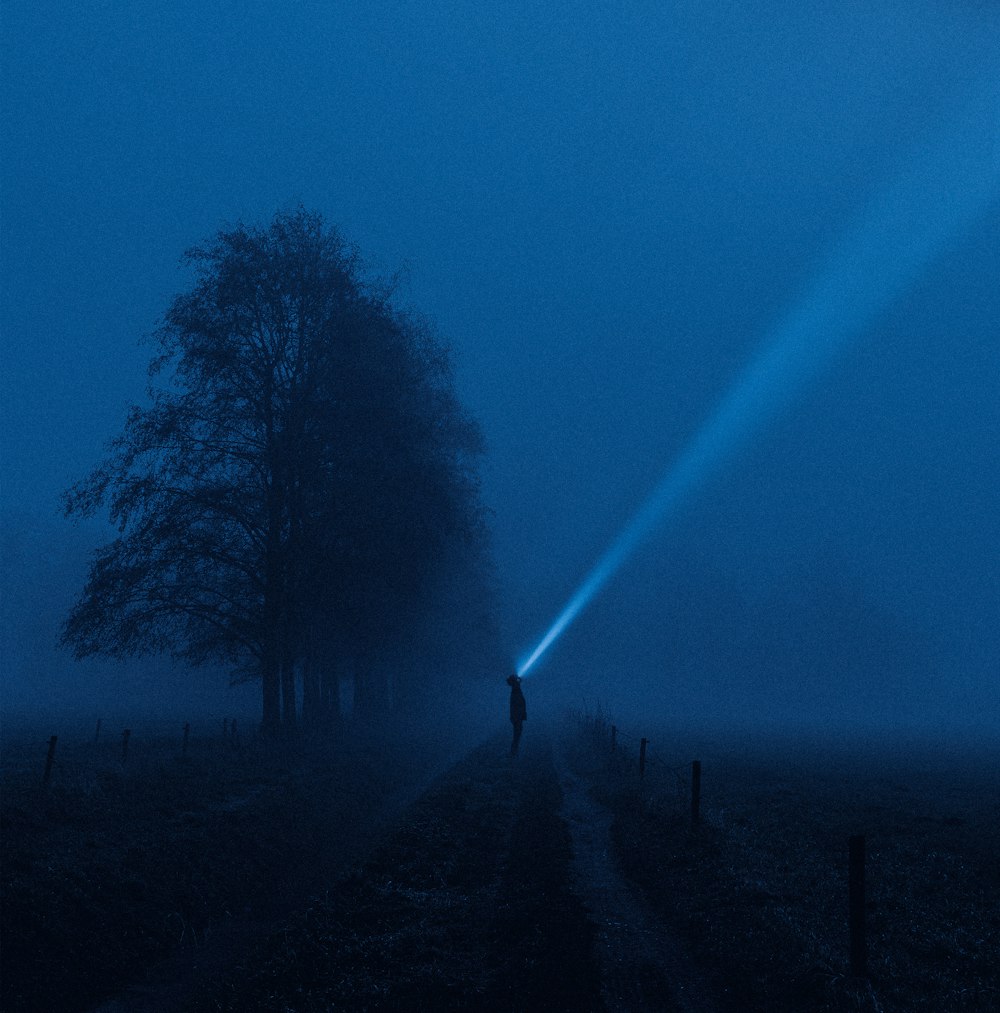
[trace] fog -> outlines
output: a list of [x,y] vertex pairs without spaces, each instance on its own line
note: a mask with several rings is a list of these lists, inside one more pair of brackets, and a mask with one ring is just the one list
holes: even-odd
[[[227,223],[262,221],[297,202],[321,211],[384,272],[400,272],[399,300],[430,316],[456,352],[459,393],[487,436],[482,489],[491,512],[504,647],[512,665],[533,648],[590,571],[758,356],[781,321],[863,231],[886,194],[901,204],[866,277],[879,303],[817,374],[808,378],[654,529],[525,679],[531,714],[568,705],[685,721],[872,733],[994,734],[1000,727],[1000,84],[995,66],[1000,15],[991,5],[891,3],[818,11],[788,2],[759,11],[733,2],[318,5],[114,3],[52,11],[17,0],[5,4],[2,81],[3,333],[3,708],[5,715],[68,710],[86,720],[108,711],[238,713],[257,705],[221,671],[186,672],[163,662],[77,664],[54,644],[102,529],[73,528],[59,516],[59,493],[91,469],[144,390],[151,347],[141,341],[189,279],[178,258]],[[935,214],[962,207],[972,186],[984,191],[901,282],[893,270]],[[505,670],[497,670],[495,695],[477,681],[477,713],[506,716]],[[821,347],[839,326],[833,319],[806,340]],[[902,181],[917,175],[920,199],[908,200]],[[863,296],[837,291],[849,313]]]
[[114,735],[126,727],[180,728],[185,722],[219,721],[236,717],[250,726],[259,719],[259,690],[251,685],[232,686],[224,668],[193,671],[164,657],[117,660],[98,657],[79,661],[58,642],[61,626],[86,577],[90,553],[110,535],[102,526],[74,527],[58,518],[44,520],[8,513],[0,555],[3,573],[18,576],[20,584],[4,592],[2,641],[0,647],[4,668],[2,709],[6,731],[14,732],[44,724],[74,739],[89,739],[94,733],[97,719]]

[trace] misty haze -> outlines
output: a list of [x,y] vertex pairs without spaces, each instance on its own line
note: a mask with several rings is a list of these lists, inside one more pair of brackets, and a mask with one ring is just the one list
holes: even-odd
[[54,10],[14,0],[3,8],[2,601],[0,656],[2,1007],[13,1011],[498,1010],[943,1013],[1000,1009],[1000,13],[988,4],[887,2],[872,9],[709,3],[443,4],[109,3]]

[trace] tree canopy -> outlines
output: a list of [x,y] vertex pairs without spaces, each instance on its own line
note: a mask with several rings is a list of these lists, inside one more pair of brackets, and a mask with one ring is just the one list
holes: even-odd
[[[223,659],[238,673],[261,678],[263,727],[270,731],[295,720],[296,675],[302,684],[304,717],[337,707],[335,666],[350,658],[361,703],[375,705],[386,696],[373,672],[376,653],[419,627],[433,608],[427,595],[448,566],[488,585],[488,541],[476,470],[483,443],[477,426],[456,398],[448,351],[425,321],[394,306],[390,286],[369,276],[356,249],[317,214],[300,209],[277,214],[266,227],[235,226],[185,254],[194,271],[193,286],[174,299],[156,333],[148,404],[132,408],[105,461],[66,494],[66,513],[88,515],[106,506],[120,534],[96,553],[85,588],[65,624],[64,638],[79,656],[167,650],[194,663]],[[482,607],[470,621],[482,624]]]

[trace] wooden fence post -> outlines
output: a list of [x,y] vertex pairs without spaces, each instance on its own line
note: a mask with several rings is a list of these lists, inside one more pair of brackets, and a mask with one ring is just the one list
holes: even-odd
[[701,768],[701,762],[695,759],[692,763],[691,821],[693,825],[697,825],[700,821]]
[[121,761],[123,764],[127,761],[129,740],[131,733],[130,729],[124,729],[122,736],[122,750]]
[[849,837],[849,923],[850,945],[850,972],[853,977],[867,977],[867,958],[865,908],[865,835],[858,835]]
[[57,739],[57,735],[50,736],[44,772],[43,783],[46,787],[49,783],[55,754]]
[[642,738],[640,742],[639,763],[639,774],[641,780],[644,776],[646,758],[647,738]]

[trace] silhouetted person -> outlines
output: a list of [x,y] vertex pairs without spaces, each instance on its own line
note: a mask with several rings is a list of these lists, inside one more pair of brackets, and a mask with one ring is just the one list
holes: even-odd
[[513,734],[511,748],[511,756],[516,756],[522,732],[523,723],[527,718],[525,698],[521,689],[521,678],[515,673],[508,677],[506,681],[511,688],[510,703],[510,718],[513,728]]

